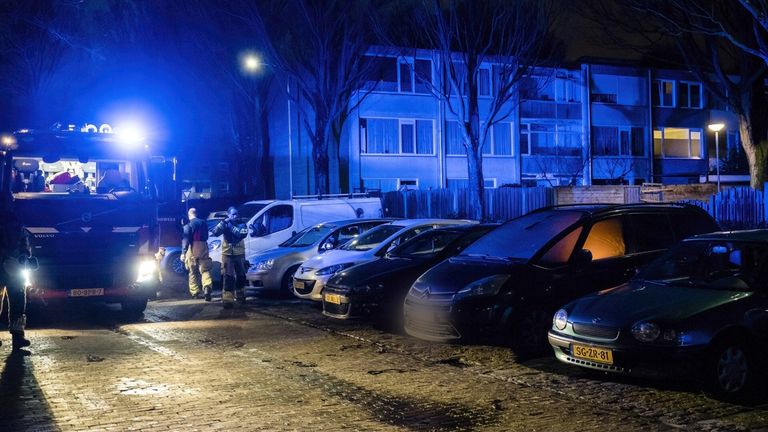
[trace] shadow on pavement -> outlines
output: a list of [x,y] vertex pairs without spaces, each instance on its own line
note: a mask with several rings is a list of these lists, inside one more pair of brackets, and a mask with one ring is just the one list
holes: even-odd
[[55,423],[54,418],[46,399],[34,376],[34,368],[29,358],[30,352],[23,350],[13,351],[6,356],[3,368],[0,374],[0,423],[0,429],[11,431],[31,430],[40,431],[59,430]]

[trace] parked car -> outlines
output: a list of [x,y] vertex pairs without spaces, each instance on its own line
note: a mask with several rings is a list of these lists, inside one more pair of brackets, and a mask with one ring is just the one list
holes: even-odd
[[545,208],[512,220],[477,241],[458,255],[435,266],[414,282],[405,301],[405,328],[408,333],[419,338],[442,341],[455,340],[498,332],[524,354],[540,353],[548,348],[546,335],[551,325],[551,316],[561,305],[588,293],[620,285],[630,279],[640,267],[658,256],[675,242],[695,234],[716,231],[719,227],[706,212],[695,206],[679,204],[642,205],[580,205]]
[[658,259],[627,284],[578,299],[556,312],[549,335],[549,341],[558,360],[566,363],[607,372],[626,373],[668,372],[701,378],[718,395],[728,399],[744,399],[756,394],[764,368],[768,343],[768,230],[705,234],[684,241]]
[[431,267],[443,260],[457,254],[476,240],[499,225],[492,224],[467,224],[434,229],[422,233],[395,248],[380,259],[354,266],[338,273],[329,280],[323,292],[323,313],[330,317],[342,319],[356,318],[380,312],[384,320],[396,324],[402,321],[402,307],[405,296],[415,279]]
[[400,220],[381,225],[368,231],[354,240],[349,242],[341,247],[310,259],[300,266],[294,275],[293,280],[294,293],[298,298],[322,301],[322,291],[328,279],[338,272],[357,264],[373,260],[382,257],[389,251],[420,233],[427,230],[443,226],[465,224],[469,222],[464,220],[438,219],[412,219],[408,220]]
[[336,248],[353,239],[372,228],[391,221],[391,219],[353,219],[340,221],[321,223],[304,229],[277,247],[247,258],[253,264],[248,270],[246,277],[250,287],[268,290],[284,290],[288,293],[293,293],[292,277],[299,266],[308,259]]
[[[238,216],[246,221],[251,233],[245,238],[246,257],[252,256],[257,253],[277,246],[305,228],[323,222],[344,219],[382,217],[381,202],[379,198],[335,198],[329,199],[264,200],[248,202],[238,207]],[[208,238],[209,255],[214,262],[211,274],[214,281],[220,281],[221,251],[221,236]]]

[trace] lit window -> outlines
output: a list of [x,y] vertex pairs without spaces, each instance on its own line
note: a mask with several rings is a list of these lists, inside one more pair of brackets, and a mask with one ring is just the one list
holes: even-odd
[[653,98],[654,106],[663,107],[675,107],[675,83],[671,80],[654,80],[654,87]]
[[701,158],[701,146],[702,134],[700,130],[681,128],[665,128],[654,130],[654,156],[658,158],[692,158],[696,159]]

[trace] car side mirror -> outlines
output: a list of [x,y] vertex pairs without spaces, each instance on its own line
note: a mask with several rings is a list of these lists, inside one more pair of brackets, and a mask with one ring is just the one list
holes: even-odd
[[324,242],[320,247],[320,253],[325,252],[334,248],[334,244],[331,240]]
[[573,265],[578,266],[585,266],[592,262],[593,258],[591,251],[587,249],[580,249],[573,254],[572,261]]

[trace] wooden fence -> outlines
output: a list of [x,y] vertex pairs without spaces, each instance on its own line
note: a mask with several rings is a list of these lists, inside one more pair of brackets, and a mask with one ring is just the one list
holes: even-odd
[[681,201],[697,205],[705,210],[716,219],[723,229],[731,230],[765,228],[767,210],[764,192],[747,187],[733,187],[711,196],[708,201],[688,200]]
[[[393,217],[414,218],[468,218],[470,214],[469,208],[475,204],[470,201],[468,191],[464,189],[437,189],[433,190],[396,191],[384,193],[382,199],[385,215]],[[555,204],[555,194],[553,188],[537,187],[531,188],[501,188],[485,190],[485,204],[489,220],[501,222],[527,213],[533,210]]]

